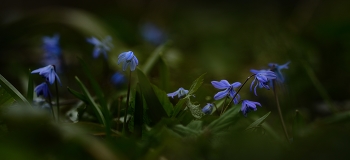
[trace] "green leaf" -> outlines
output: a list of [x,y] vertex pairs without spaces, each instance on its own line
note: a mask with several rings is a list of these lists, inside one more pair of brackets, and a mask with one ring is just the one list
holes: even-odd
[[269,115],[271,112],[268,112],[268,113],[258,119],[251,124],[245,129],[247,130],[252,129],[260,126],[265,120]]
[[92,106],[92,108],[96,115],[98,120],[100,120],[98,121],[104,125],[106,125],[105,118],[99,106],[97,105],[92,97],[83,83],[82,83],[78,77],[75,77],[75,78],[79,84],[82,90],[83,90],[84,96],[86,96],[90,106]]
[[164,61],[162,57],[160,57],[159,60],[159,68],[158,66],[159,70],[160,80],[159,88],[160,88],[165,91],[169,89],[168,88],[170,80],[170,76],[168,67]]
[[149,75],[148,74],[151,70],[157,63],[159,59],[162,55],[165,50],[170,46],[170,42],[166,42],[166,43],[156,48],[156,49],[149,57],[144,64],[143,68],[142,70],[145,75]]
[[234,124],[238,121],[240,108],[241,107],[233,106],[217,119],[212,122],[207,126],[213,133],[217,133],[226,129],[230,126]]
[[111,126],[111,117],[107,106],[107,102],[106,102],[104,94],[101,88],[98,83],[95,79],[93,75],[92,76],[91,71],[85,62],[80,58],[79,59],[79,60],[84,72],[88,79],[91,84],[94,91],[97,95],[99,103],[100,103],[102,113],[103,113],[105,120],[104,119],[105,123],[107,129],[110,130]]
[[[297,140],[303,133],[304,130],[303,130],[305,126],[305,122],[304,118],[303,118],[298,110],[295,111],[295,116],[293,122],[293,140]],[[350,111],[348,114],[348,120],[350,120]]]
[[156,86],[152,84],[152,88],[157,96],[158,99],[161,104],[166,112],[169,118],[172,114],[173,110],[173,106],[169,99],[167,95],[164,91],[160,89]]
[[323,119],[323,122],[327,124],[335,124],[339,123],[348,122],[350,121],[350,111],[347,111],[343,112],[335,114],[332,115]]
[[202,132],[199,130],[195,130],[188,127],[186,127],[180,124],[179,124],[177,125],[176,125],[173,127],[172,128],[174,131],[183,136],[197,136]]
[[18,102],[23,104],[27,106],[31,106],[30,104],[22,94],[10,83],[0,74],[0,83],[1,87],[3,87],[7,92],[9,94]]
[[204,75],[207,73],[205,73],[203,74],[196,79],[192,84],[189,90],[189,94],[188,92],[187,97],[189,97],[195,93],[202,84],[204,79]]
[[174,108],[174,112],[172,116],[172,118],[173,118],[177,117],[179,113],[184,107],[183,107],[185,104],[189,99],[187,98],[183,98],[179,100],[177,104],[176,104]]
[[31,104],[33,101],[33,97],[34,91],[33,80],[30,68],[28,74],[28,81],[27,94],[27,98]]
[[68,87],[67,86],[68,91],[72,94],[77,98],[86,103],[89,103],[89,101],[87,97],[83,94]]
[[168,117],[166,112],[163,107],[154,91],[151,84],[144,73],[139,69],[137,67],[136,71],[138,76],[139,84],[141,91],[146,101],[148,108],[147,112],[153,124],[157,123],[158,122],[164,117]]
[[188,124],[187,125],[188,128],[199,131],[200,130],[202,129],[202,121],[198,120],[194,120],[192,121]]
[[10,94],[8,94],[4,88],[0,86],[0,110],[4,108],[2,107],[6,107],[10,105],[15,101]]
[[141,93],[139,85],[137,85],[137,90],[135,95],[134,118],[134,135],[137,137],[141,137],[142,135],[142,130],[144,123],[143,118],[143,109],[144,111],[143,100],[142,93]]

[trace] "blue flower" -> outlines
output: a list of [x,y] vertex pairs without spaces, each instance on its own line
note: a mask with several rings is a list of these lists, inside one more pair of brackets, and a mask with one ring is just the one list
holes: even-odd
[[276,74],[277,78],[277,81],[282,82],[284,82],[284,78],[281,72],[282,69],[288,69],[288,64],[289,66],[290,61],[282,65],[278,65],[277,63],[270,63],[267,65],[271,68],[271,72],[272,71]]
[[[228,96],[231,98],[236,94],[236,91],[234,89],[241,86],[241,83],[239,82],[237,82],[230,84],[229,83],[227,80],[221,80],[220,82],[216,81],[213,81],[211,82],[214,87],[218,89],[223,89],[225,90],[218,92],[215,96],[214,94],[214,99],[217,100],[224,98]],[[234,100],[234,104],[237,104],[240,98],[239,94],[237,94]]]
[[112,83],[116,86],[117,86],[125,82],[125,76],[119,72],[116,72],[116,73],[112,75],[111,80]]
[[256,111],[257,109],[257,105],[261,107],[261,104],[258,102],[251,101],[247,100],[243,100],[242,103],[242,105],[241,110],[244,116],[247,117],[247,113],[251,111]]
[[112,38],[111,36],[107,36],[106,38],[101,41],[94,37],[88,38],[87,37],[87,42],[91,43],[91,44],[95,45],[93,53],[93,58],[98,58],[98,57],[101,53],[104,54],[104,55],[107,60],[107,51],[111,51],[110,50],[113,46],[112,42],[111,44]]
[[141,31],[143,39],[144,39],[149,42],[153,44],[154,45],[159,45],[164,42],[165,42],[166,38],[166,36],[165,34],[159,27],[152,23],[146,23],[141,27]]
[[118,57],[118,66],[121,63],[123,63],[123,71],[125,71],[126,70],[129,65],[130,67],[130,71],[134,71],[135,70],[137,65],[138,65],[138,60],[135,55],[134,55],[132,51],[129,51],[121,53]]
[[212,111],[214,107],[214,105],[210,103],[206,103],[208,104],[202,108],[202,112],[205,114],[211,114]]
[[42,95],[46,98],[49,96],[51,96],[51,94],[49,90],[49,88],[46,82],[44,82],[39,85],[35,87],[34,91],[37,95],[38,96]]
[[53,84],[57,78],[57,81],[61,84],[60,80],[57,74],[56,73],[53,65],[48,65],[48,66],[41,68],[35,70],[30,73],[40,73],[38,74],[42,76],[51,84]]
[[167,96],[170,97],[175,98],[173,97],[177,95],[178,97],[179,98],[187,95],[189,91],[184,89],[185,88],[180,87],[178,90],[172,93],[168,93]]
[[258,88],[263,88],[263,87],[269,90],[270,89],[269,84],[270,80],[276,79],[277,76],[276,76],[274,72],[267,70],[257,70],[251,69],[253,70],[249,70],[254,74],[256,74],[255,77],[255,78],[252,82],[250,88],[250,92],[252,89],[252,87],[256,80],[257,80],[256,84],[254,88],[254,92],[257,97],[256,89],[258,85],[260,87]]
[[43,42],[43,49],[46,53],[53,54],[57,56],[59,56],[61,52],[60,45],[59,47],[59,42],[60,36],[57,34],[55,34],[52,38],[47,36],[44,36],[42,40]]

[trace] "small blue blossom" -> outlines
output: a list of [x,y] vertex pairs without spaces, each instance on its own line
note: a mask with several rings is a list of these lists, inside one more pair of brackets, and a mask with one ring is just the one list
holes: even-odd
[[57,74],[56,73],[53,65],[48,65],[48,66],[37,69],[31,72],[32,74],[35,73],[40,73],[38,74],[42,76],[51,84],[53,84],[57,78],[57,81],[61,84],[60,80]]
[[39,85],[35,87],[34,91],[37,95],[38,96],[42,95],[46,98],[50,96],[51,96],[51,94],[49,90],[49,88],[46,82],[44,82]]
[[241,110],[244,116],[247,117],[247,113],[251,111],[256,111],[257,109],[257,105],[261,107],[261,104],[258,102],[251,101],[247,100],[243,100],[242,103],[242,105]]
[[134,71],[135,70],[137,65],[138,65],[138,60],[135,55],[134,55],[132,51],[129,51],[121,53],[118,57],[118,66],[121,63],[123,63],[123,71],[125,71],[126,70],[129,65],[130,67],[130,71]]
[[111,36],[107,36],[106,38],[101,41],[94,37],[88,38],[87,37],[87,42],[91,43],[91,44],[95,45],[93,53],[93,58],[98,58],[98,56],[102,53],[107,60],[107,51],[110,51],[113,46],[112,42],[111,44],[112,38]]
[[263,88],[263,87],[269,90],[270,89],[269,84],[270,80],[276,79],[277,76],[276,76],[274,72],[267,70],[257,70],[251,69],[253,70],[249,70],[254,74],[256,74],[255,77],[255,78],[252,82],[250,87],[250,91],[252,90],[252,86],[253,86],[256,80],[257,80],[256,84],[254,88],[254,92],[257,97],[256,89],[258,85],[260,87],[258,88]]
[[267,65],[271,68],[271,72],[272,71],[276,74],[277,78],[277,81],[282,82],[284,82],[284,78],[281,72],[282,69],[288,69],[288,64],[289,66],[290,61],[282,65],[280,65],[276,63],[270,63]]
[[45,53],[53,54],[57,56],[59,56],[61,53],[61,49],[59,45],[59,41],[60,37],[58,34],[56,34],[52,37],[44,36],[42,40],[43,42],[43,47],[42,45],[44,52],[45,50]]
[[173,97],[177,95],[179,99],[180,98],[187,95],[189,91],[184,89],[185,88],[180,87],[178,90],[172,93],[168,93],[167,96],[170,97],[175,98]]
[[211,114],[212,111],[214,107],[214,105],[210,103],[206,103],[208,104],[202,108],[202,112],[205,114]]
[[111,80],[111,81],[113,84],[113,85],[117,86],[123,84],[125,81],[125,77],[122,73],[118,72],[116,72],[116,73],[112,75]]
[[[214,94],[214,99],[217,100],[224,98],[228,96],[231,98],[233,98],[236,93],[235,88],[242,86],[240,82],[237,82],[230,84],[229,83],[227,80],[221,80],[220,82],[216,81],[213,81],[211,82],[212,84],[215,88],[223,90],[223,91],[218,92],[215,96]],[[237,94],[234,100],[234,104],[237,104],[240,98],[239,94]]]
[[159,45],[165,42],[166,38],[166,36],[165,34],[159,27],[152,23],[145,23],[141,28],[141,32],[143,39],[144,39],[149,42],[153,44],[154,45]]

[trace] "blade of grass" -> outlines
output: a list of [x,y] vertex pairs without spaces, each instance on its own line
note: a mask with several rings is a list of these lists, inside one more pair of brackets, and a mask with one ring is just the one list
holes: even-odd
[[1,87],[3,87],[7,92],[8,93],[18,102],[23,104],[27,106],[31,106],[30,104],[22,94],[9,82],[0,74],[0,83]]
[[27,98],[30,103],[34,102],[33,101],[33,95],[34,91],[33,80],[30,68],[28,74],[28,81],[27,94]]

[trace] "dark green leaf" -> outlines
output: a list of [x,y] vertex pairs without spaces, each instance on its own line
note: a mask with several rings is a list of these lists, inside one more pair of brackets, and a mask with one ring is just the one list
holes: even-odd
[[226,130],[228,127],[234,124],[238,121],[239,115],[240,107],[234,106],[228,110],[222,115],[217,119],[210,123],[207,127],[214,133],[218,133],[218,132]]
[[172,128],[174,131],[183,136],[197,136],[202,132],[199,130],[195,130],[188,127],[186,127],[180,124],[179,124],[177,125],[176,125],[173,127]]
[[31,106],[30,104],[22,94],[10,83],[0,74],[0,83],[1,87],[3,87],[7,92],[8,93],[18,102],[23,104],[27,106]]
[[2,108],[10,105],[15,101],[10,94],[8,94],[4,88],[0,86],[0,109],[4,109]]
[[268,112],[268,113],[258,119],[251,124],[245,129],[247,130],[252,129],[260,126],[269,115],[271,112]]
[[75,77],[81,88],[83,90],[84,96],[86,96],[90,106],[91,106],[97,117],[98,121],[104,125],[106,125],[105,118],[100,108],[95,102],[95,101],[91,96],[84,84],[82,83],[78,77]]
[[88,103],[89,102],[87,97],[83,94],[68,87],[67,86],[68,91],[72,94],[77,98],[86,103]]
[[183,107],[185,104],[189,99],[187,98],[183,98],[179,100],[177,104],[176,104],[174,108],[174,112],[172,116],[172,118],[174,118],[178,116],[178,113],[185,107]]
[[198,120],[194,120],[192,121],[188,124],[187,125],[188,128],[199,131],[200,130],[202,129],[202,121]]
[[156,86],[152,84],[152,88],[157,96],[158,99],[161,104],[166,112],[169,118],[172,114],[173,110],[173,106],[171,102],[170,102],[168,97],[166,93],[162,90],[160,89]]
[[136,70],[138,77],[140,88],[143,95],[146,101],[148,107],[147,111],[149,116],[152,121],[153,125],[154,124],[160,121],[163,117],[167,117],[167,114],[160,102],[157,96],[152,88],[152,86],[151,84],[144,73],[139,69],[137,68]]
[[134,118],[134,135],[137,137],[141,137],[142,135],[142,129],[144,124],[143,119],[143,109],[144,111],[143,100],[142,93],[141,93],[139,85],[137,85],[137,90],[135,95]]
[[196,79],[192,84],[189,90],[189,92],[187,96],[190,96],[194,94],[202,84],[204,79],[204,75],[207,73],[205,73],[203,74]]

